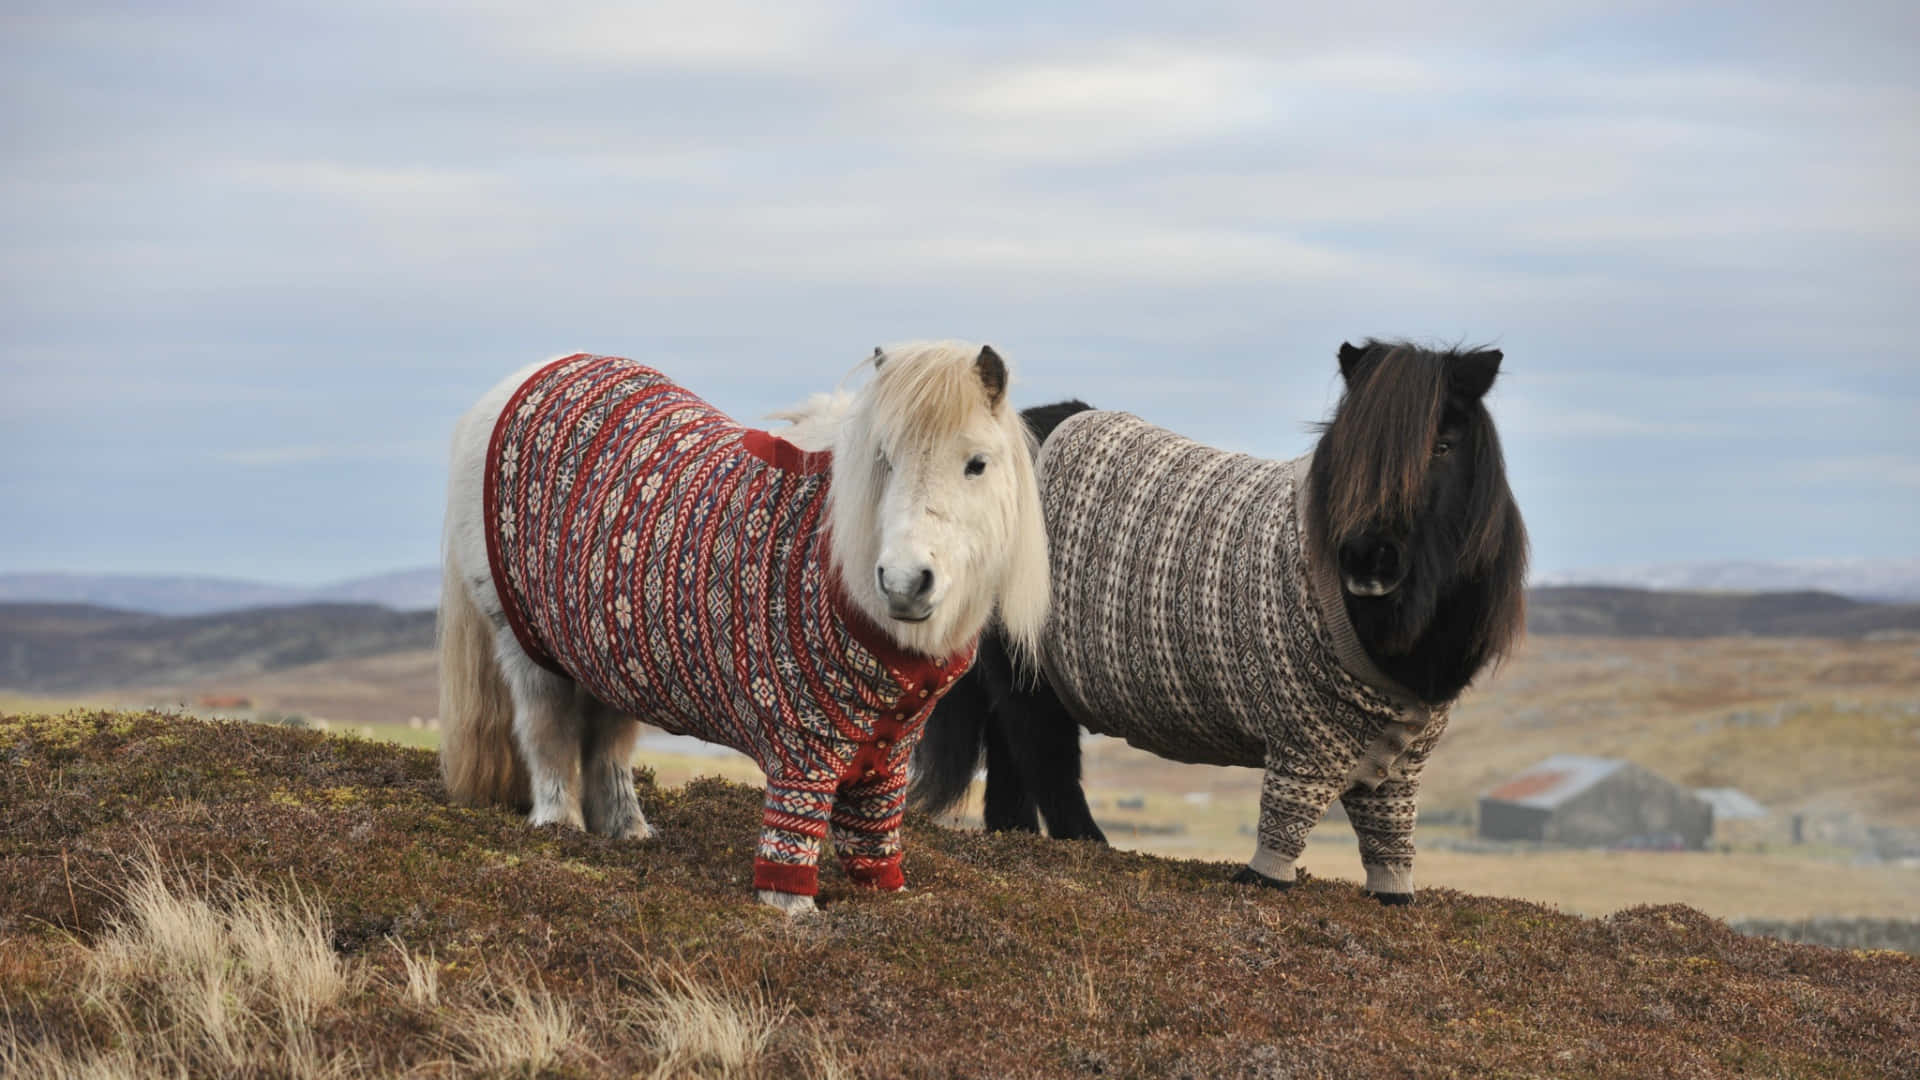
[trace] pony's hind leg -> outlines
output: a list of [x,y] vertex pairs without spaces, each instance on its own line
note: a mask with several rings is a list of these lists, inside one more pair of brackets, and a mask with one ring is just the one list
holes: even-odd
[[987,776],[983,810],[983,823],[987,832],[1017,831],[1037,834],[1040,830],[1040,821],[1036,804],[1026,788],[1022,771],[1017,766],[1007,739],[1001,728],[1000,716],[996,715],[988,719],[985,732]]
[[[1106,837],[1093,818],[1082,786],[1080,726],[1050,686],[1043,683],[1027,684],[1009,668],[1010,680],[988,721],[989,805],[991,809],[996,743],[1007,766],[1003,771],[1019,778],[1016,785],[1027,804],[1021,823],[1010,827],[1038,830],[1030,821],[1035,810],[1045,819],[1049,835],[1057,839],[1088,839],[1105,845]],[[989,811],[988,829],[995,827]]]
[[530,772],[532,805],[529,821],[533,826],[564,824],[584,828],[580,791],[580,770],[586,718],[583,703],[588,698],[571,680],[539,666],[509,643],[503,648],[502,667],[514,704],[514,737]]
[[587,828],[596,833],[618,838],[643,840],[654,836],[654,831],[644,817],[634,788],[631,761],[640,726],[636,720],[597,701],[585,705],[586,725],[582,767],[582,807]]

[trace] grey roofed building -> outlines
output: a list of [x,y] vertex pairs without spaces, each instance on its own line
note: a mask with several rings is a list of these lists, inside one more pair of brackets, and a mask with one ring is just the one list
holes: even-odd
[[1768,808],[1738,788],[1696,788],[1693,793],[1713,807],[1715,821],[1764,819],[1771,813]]
[[1479,801],[1479,835],[1485,838],[1610,847],[1629,846],[1703,848],[1712,830],[1713,806],[1692,792],[1630,762],[1618,759],[1563,754],[1551,756],[1484,794]]

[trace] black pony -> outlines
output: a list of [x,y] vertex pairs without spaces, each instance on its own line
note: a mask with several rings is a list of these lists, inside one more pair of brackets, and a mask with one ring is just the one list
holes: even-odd
[[[1315,605],[1314,619],[1347,627],[1364,655],[1342,661],[1361,681],[1379,689],[1399,712],[1352,736],[1369,754],[1350,776],[1320,777],[1318,788],[1301,777],[1277,777],[1273,756],[1238,763],[1268,766],[1259,850],[1237,880],[1285,887],[1301,840],[1324,803],[1302,824],[1283,821],[1282,804],[1341,796],[1356,824],[1405,816],[1405,836],[1361,837],[1371,892],[1392,903],[1411,897],[1411,812],[1417,774],[1454,698],[1514,644],[1524,622],[1525,530],[1508,485],[1499,440],[1482,399],[1495,380],[1503,354],[1491,349],[1428,350],[1400,342],[1367,341],[1362,348],[1343,343],[1337,357],[1346,389],[1306,468],[1292,480],[1301,494],[1300,559],[1337,562],[1321,576],[1329,585],[1298,603]],[[1173,758],[1226,763],[1218,754],[1186,755],[1135,737],[1132,718],[1070,709],[1054,686],[1057,659],[1043,655],[1039,671],[1019,670],[1001,637],[989,631],[972,672],[952,690],[932,717],[915,756],[914,806],[937,813],[961,799],[984,754],[988,771],[984,812],[987,829],[1038,831],[1042,817],[1054,838],[1104,840],[1080,786],[1079,725],[1123,736]],[[1060,425],[1092,407],[1071,401],[1027,410],[1024,416],[1043,446]],[[1062,505],[1044,475],[1050,534],[1062,528]],[[1250,652],[1282,652],[1300,643],[1274,640],[1241,643]],[[1189,683],[1206,665],[1179,663]],[[1050,630],[1042,654],[1052,651],[1061,627]],[[1117,518],[1121,507],[1103,504],[1096,512]],[[1055,558],[1056,605],[1064,568]],[[1083,625],[1080,636],[1103,631]]]

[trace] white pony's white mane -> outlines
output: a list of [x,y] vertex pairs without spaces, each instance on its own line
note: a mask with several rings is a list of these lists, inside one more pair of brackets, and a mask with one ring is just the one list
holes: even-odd
[[[964,646],[997,611],[1010,642],[1021,655],[1034,656],[1050,601],[1046,541],[1034,470],[1032,436],[1002,387],[996,396],[989,393],[976,366],[982,347],[958,342],[928,342],[889,347],[855,368],[873,373],[857,390],[817,394],[769,418],[789,422],[777,434],[805,450],[834,450],[829,510],[833,558],[854,604],[906,649],[933,657],[946,657]],[[923,467],[932,470],[916,484],[927,499],[958,494],[961,483],[985,482],[968,514],[932,515],[942,550],[954,560],[944,569],[955,587],[926,622],[910,623],[890,619],[872,571],[880,549],[880,503],[887,489],[887,473],[880,463],[883,451],[892,451],[904,468]],[[992,447],[992,466],[978,478],[964,477],[965,447],[983,443]]]

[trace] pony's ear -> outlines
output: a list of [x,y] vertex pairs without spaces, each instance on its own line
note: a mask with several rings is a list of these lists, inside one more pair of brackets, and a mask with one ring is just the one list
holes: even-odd
[[1366,354],[1366,350],[1355,346],[1344,341],[1338,349],[1338,359],[1341,372],[1344,381],[1351,383],[1357,373],[1361,361]]
[[875,346],[870,359],[876,370],[884,363],[885,357],[883,350],[880,346]]
[[1004,396],[1008,381],[1008,372],[1003,359],[989,346],[983,346],[975,362],[975,369],[987,393],[989,408],[996,408]]
[[1448,368],[1447,376],[1450,390],[1468,401],[1477,401],[1486,394],[1493,384],[1498,374],[1503,355],[1500,350],[1481,350],[1456,356]]

